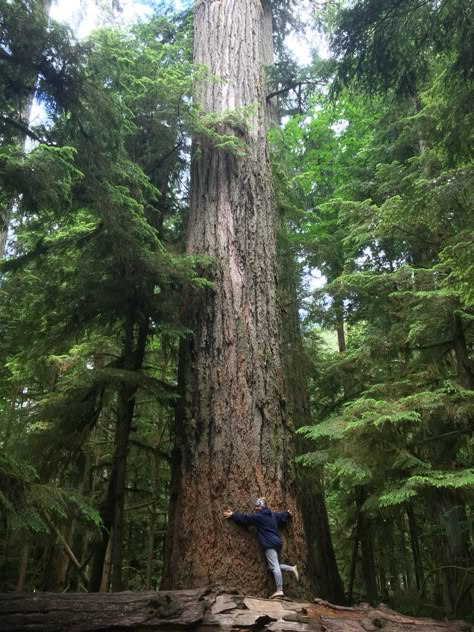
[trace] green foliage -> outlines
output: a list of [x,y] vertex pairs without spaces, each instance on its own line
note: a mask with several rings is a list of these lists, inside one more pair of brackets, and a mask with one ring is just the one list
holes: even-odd
[[393,87],[401,94],[415,94],[420,84],[428,80],[431,64],[440,57],[447,56],[449,61],[449,70],[460,74],[463,79],[473,77],[474,67],[472,52],[468,43],[472,40],[473,8],[463,0],[439,3],[434,0],[419,3],[415,0],[361,0],[339,11],[336,18],[336,28],[332,34],[332,41],[336,57],[342,56],[338,77],[345,83],[355,78],[371,91]]
[[217,114],[213,113],[202,114],[198,112],[194,117],[192,123],[193,130],[196,134],[201,135],[209,140],[215,148],[221,149],[237,157],[244,157],[246,154],[246,146],[245,137],[248,133],[251,118],[255,113],[256,107],[252,105],[250,106],[240,107]]
[[[73,39],[67,27],[49,19],[45,9],[46,3],[36,0],[25,0],[21,2],[3,0],[0,4],[0,93],[2,97],[2,115],[0,119],[0,135],[3,143],[18,139],[18,132],[28,128],[29,123],[28,118],[34,92],[52,113],[58,109],[69,110],[77,100],[77,75],[81,57],[81,48]],[[48,132],[42,127],[39,134]]]
[[[317,97],[306,115],[291,119],[282,131],[272,132],[278,198],[293,233],[292,246],[303,270],[316,268],[328,281],[305,300],[306,349],[311,361],[312,423],[299,431],[314,442],[313,451],[299,459],[305,465],[324,469],[329,511],[342,570],[353,591],[370,592],[368,576],[354,556],[354,537],[360,537],[360,553],[379,583],[385,600],[397,600],[395,585],[401,575],[420,586],[427,568],[454,565],[468,569],[471,563],[472,441],[474,413],[473,322],[473,162],[472,63],[463,38],[472,27],[471,10],[465,3],[374,2],[362,0],[341,8],[342,3],[327,3],[322,19],[330,30],[337,57],[337,72],[332,86]],[[444,570],[424,583],[425,597],[447,612],[469,615],[473,611],[462,579]],[[320,327],[337,332],[340,347],[337,353],[321,343]],[[440,603],[441,584],[454,586],[462,598],[446,594]],[[458,528],[446,528],[448,512],[459,512]],[[400,538],[394,551],[388,550],[388,538]],[[415,570],[411,555],[422,557]]]
[[73,489],[65,489],[51,483],[42,485],[38,481],[39,476],[30,463],[18,459],[7,454],[1,454],[0,459],[0,488],[5,491],[0,491],[0,504],[3,508],[3,514],[6,522],[3,526],[13,531],[30,531],[34,533],[49,533],[48,519],[61,520],[74,512],[78,517],[98,527],[100,523],[99,514],[90,501]]
[[[184,136],[195,118],[190,96],[193,76],[203,72],[191,66],[189,23],[157,15],[148,22],[127,29],[101,28],[78,48],[69,40],[81,61],[70,69],[74,76],[74,91],[35,95],[47,105],[48,124],[29,129],[28,136],[48,140],[25,152],[19,136],[1,144],[0,153],[0,201],[15,229],[7,258],[1,263],[0,318],[0,405],[5,414],[0,425],[0,442],[6,455],[2,465],[2,503],[7,512],[1,533],[12,540],[12,556],[20,544],[13,535],[18,529],[38,535],[46,546],[51,528],[67,531],[72,523],[88,557],[103,524],[103,506],[116,457],[115,427],[120,423],[118,402],[126,391],[135,409],[129,437],[130,449],[128,460],[130,491],[125,494],[142,505],[154,493],[154,506],[164,509],[172,428],[168,420],[176,397],[176,350],[179,339],[188,333],[181,323],[183,294],[191,287],[198,289],[211,286],[205,276],[212,263],[206,258],[184,255],[179,231],[184,201],[179,189],[186,158]],[[130,544],[143,559],[155,553],[146,550],[143,532]],[[153,474],[156,459],[162,460],[160,487],[154,491]],[[30,588],[42,585],[30,566]],[[141,512],[143,525],[151,520],[150,512]],[[159,568],[150,579],[155,587],[159,579]],[[163,530],[164,510],[156,521]],[[128,519],[131,528],[136,522],[133,514]],[[44,29],[55,27],[45,20]]]

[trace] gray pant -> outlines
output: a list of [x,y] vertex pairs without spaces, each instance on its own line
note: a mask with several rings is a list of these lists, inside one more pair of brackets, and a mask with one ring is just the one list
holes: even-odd
[[293,569],[293,567],[285,564],[280,565],[278,557],[278,552],[274,549],[265,549],[265,556],[267,561],[268,567],[271,571],[274,577],[275,582],[277,591],[282,591],[283,587],[283,583],[282,572],[291,572]]

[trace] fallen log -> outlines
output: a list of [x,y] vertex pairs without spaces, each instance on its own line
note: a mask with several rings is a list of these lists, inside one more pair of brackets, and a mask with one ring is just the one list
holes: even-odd
[[299,602],[286,599],[272,600],[221,592],[209,589],[134,593],[129,592],[113,593],[18,593],[0,594],[0,631],[5,632],[134,632],[194,630],[198,632],[225,632],[251,630],[275,632],[381,632],[474,632],[473,626],[465,622],[457,621],[447,622],[401,615],[383,606],[373,608],[366,604],[351,608],[336,606],[319,599],[309,602]]
[[16,593],[0,594],[0,632],[91,632],[131,630],[142,631],[160,630],[164,632],[192,628],[202,621],[207,603],[202,598],[206,590],[135,593],[131,592],[109,593]]

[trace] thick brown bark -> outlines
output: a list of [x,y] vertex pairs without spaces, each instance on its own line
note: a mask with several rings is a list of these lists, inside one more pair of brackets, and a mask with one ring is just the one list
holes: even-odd
[[268,27],[261,1],[245,0],[214,2],[198,0],[195,11],[194,62],[206,65],[217,79],[196,85],[196,98],[206,112],[220,116],[237,107],[250,107],[247,124],[238,127],[216,122],[217,129],[245,141],[246,155],[239,157],[214,146],[205,134],[195,138],[187,251],[213,257],[213,288],[190,300],[188,315],[193,334],[182,347],[180,365],[181,401],[177,411],[177,436],[164,577],[164,587],[195,587],[217,582],[256,594],[271,588],[255,536],[222,519],[225,507],[251,512],[256,495],[265,495],[274,510],[290,510],[295,514],[283,560],[303,562],[304,540],[302,523],[295,499],[294,482],[280,350],[280,327],[276,289],[275,220],[266,132],[267,127],[263,63],[269,56]]

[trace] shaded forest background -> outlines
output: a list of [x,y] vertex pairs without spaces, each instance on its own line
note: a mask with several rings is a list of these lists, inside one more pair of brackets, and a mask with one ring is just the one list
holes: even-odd
[[[474,221],[473,196],[474,8],[465,0],[360,0],[314,3],[314,28],[326,33],[333,55],[302,68],[284,46],[284,35],[297,27],[290,2],[275,3],[276,65],[268,71],[268,95],[279,95],[280,123],[270,131],[279,232],[280,306],[292,372],[291,393],[309,389],[309,406],[292,407],[300,445],[299,467],[316,469],[323,481],[332,539],[348,603],[381,600],[408,614],[471,617],[474,597],[473,530],[474,314]],[[174,433],[178,346],[188,332],[181,319],[190,294],[207,287],[212,261],[184,254],[192,134],[206,134],[219,150],[238,154],[246,149],[237,137],[223,133],[221,122],[202,114],[191,98],[193,80],[205,78],[208,70],[191,64],[192,14],[157,4],[150,20],[126,28],[102,27],[80,42],[67,27],[50,20],[48,0],[0,0],[0,239],[3,256],[0,281],[0,591],[154,590],[161,584]],[[313,291],[308,286],[309,270],[322,273],[325,285]],[[33,98],[44,106],[43,120],[30,121]],[[245,126],[246,111],[228,112],[231,124]]]

